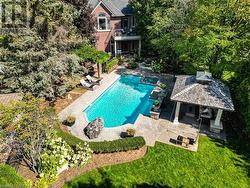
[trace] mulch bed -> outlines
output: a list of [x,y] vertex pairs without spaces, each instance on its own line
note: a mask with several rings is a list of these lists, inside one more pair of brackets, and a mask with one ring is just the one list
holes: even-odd
[[82,167],[71,168],[67,170],[62,172],[59,176],[57,180],[54,184],[49,187],[52,188],[59,188],[63,186],[66,183],[70,181],[75,178],[75,177],[94,169],[110,165],[119,164],[128,162],[143,158],[147,151],[147,147],[145,145],[144,147],[138,150],[133,150],[125,152],[121,152],[104,154],[93,154],[93,157],[91,163],[87,164],[86,166]]

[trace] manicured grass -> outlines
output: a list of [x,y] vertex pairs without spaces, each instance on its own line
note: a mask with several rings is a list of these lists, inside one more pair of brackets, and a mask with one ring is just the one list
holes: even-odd
[[15,169],[8,165],[2,164],[0,164],[0,187],[9,188],[22,188],[31,187],[31,182],[28,181],[24,178],[20,176],[18,176],[15,170]]
[[247,159],[246,155],[238,155],[231,147],[227,146],[228,143],[212,139],[202,136],[199,140],[199,152],[192,152],[179,148],[159,143],[157,143],[155,147],[149,148],[147,155],[142,159],[125,164],[111,166],[100,169],[94,170],[86,174],[79,176],[65,186],[69,188],[92,187],[163,187],[229,187],[242,188],[249,187],[250,183],[249,176],[249,159]]

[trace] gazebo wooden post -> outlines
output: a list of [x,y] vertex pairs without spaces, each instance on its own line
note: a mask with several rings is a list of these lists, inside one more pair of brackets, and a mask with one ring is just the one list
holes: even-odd
[[216,133],[220,133],[223,128],[221,120],[222,115],[223,111],[222,109],[218,109],[217,113],[216,118],[213,122],[213,120],[210,121],[210,131]]

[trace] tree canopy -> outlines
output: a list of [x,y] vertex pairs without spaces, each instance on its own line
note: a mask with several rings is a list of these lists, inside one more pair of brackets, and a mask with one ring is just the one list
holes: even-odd
[[1,87],[1,92],[31,92],[34,96],[43,97],[53,100],[55,97],[63,95],[70,86],[70,82],[73,77],[79,78],[87,71],[79,65],[80,60],[77,56],[72,54],[72,49],[76,48],[87,42],[85,35],[89,36],[93,30],[90,29],[87,22],[78,29],[77,21],[82,14],[85,14],[91,17],[87,4],[82,2],[82,9],[76,8],[71,3],[73,2],[66,2],[54,0],[47,0],[43,1],[37,0],[30,0],[29,28],[27,28],[19,32],[10,32],[0,38],[0,64],[2,80]]
[[144,49],[149,54],[156,57],[161,60],[156,61],[152,66],[160,67],[162,72],[173,71],[189,74],[193,74],[198,70],[208,70],[212,73],[214,77],[224,80],[230,86],[236,106],[239,106],[242,117],[247,125],[246,129],[249,134],[250,132],[250,77],[249,72],[250,68],[249,55],[250,46],[249,21],[249,9],[250,5],[248,0],[221,0],[217,1],[205,0],[185,0],[187,1],[173,0],[169,1],[163,0],[150,0],[145,2],[138,0],[132,0],[132,5],[135,10],[135,14],[137,18],[137,26],[139,33],[144,37]]

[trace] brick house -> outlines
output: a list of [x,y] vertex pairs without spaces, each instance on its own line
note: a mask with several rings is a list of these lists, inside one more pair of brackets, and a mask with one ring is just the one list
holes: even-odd
[[138,53],[139,56],[141,52],[141,36],[136,34],[135,25],[135,21],[132,8],[129,4],[129,0],[89,0],[89,6],[93,9],[92,14],[96,18],[97,22],[97,26],[95,36],[95,43],[97,50],[111,52],[114,56],[122,54],[131,54]]

